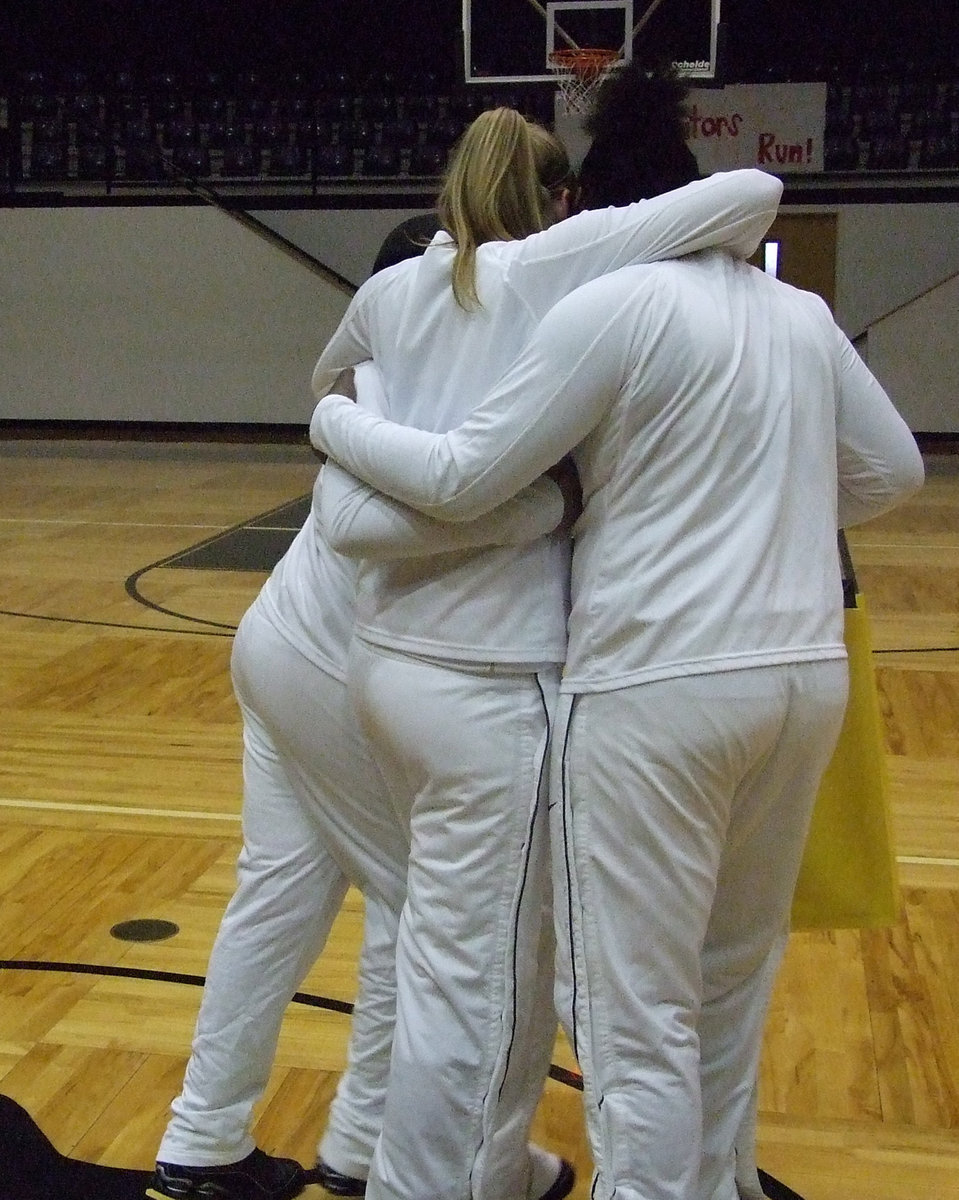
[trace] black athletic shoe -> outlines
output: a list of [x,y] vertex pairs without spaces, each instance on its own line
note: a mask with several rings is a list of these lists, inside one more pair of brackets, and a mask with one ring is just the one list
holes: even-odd
[[365,1196],[367,1181],[340,1173],[322,1160],[318,1160],[313,1169],[306,1173],[308,1182],[317,1184],[333,1195],[343,1197],[361,1197]]
[[575,1172],[572,1164],[565,1160],[561,1160],[560,1170],[553,1184],[538,1200],[563,1200],[573,1189],[576,1179]]
[[[361,1197],[365,1195],[366,1181],[339,1173],[319,1159],[314,1168],[307,1173],[308,1182],[316,1183],[333,1195],[345,1197]],[[575,1184],[575,1171],[569,1162],[562,1159],[558,1175],[550,1187],[538,1200],[563,1200],[570,1192]]]
[[804,1200],[800,1195],[774,1177],[760,1169],[758,1173],[763,1193],[770,1200]]
[[153,1178],[145,1193],[152,1200],[291,1200],[303,1191],[308,1181],[302,1166],[293,1160],[269,1156],[258,1148],[240,1162],[217,1166],[186,1166],[157,1162]]

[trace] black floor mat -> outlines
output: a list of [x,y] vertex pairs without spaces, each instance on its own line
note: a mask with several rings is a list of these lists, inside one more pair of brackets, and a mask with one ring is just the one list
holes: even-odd
[[0,1095],[0,1200],[142,1200],[153,1172],[104,1166],[66,1157],[58,1152],[23,1108],[9,1097]]
[[759,1170],[760,1182],[765,1196],[770,1200],[804,1200],[800,1195],[764,1171]]

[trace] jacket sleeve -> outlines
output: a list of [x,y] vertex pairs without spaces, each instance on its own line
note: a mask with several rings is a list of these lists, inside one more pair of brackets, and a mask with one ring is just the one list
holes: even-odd
[[352,299],[339,325],[324,349],[313,370],[311,384],[315,397],[321,397],[329,391],[340,371],[372,358],[367,318],[370,287],[377,286],[373,281],[367,281]]
[[[320,520],[325,538],[332,548],[348,556],[384,560],[426,556],[495,545],[523,544],[554,531],[563,517],[564,503],[559,487],[549,478],[537,479],[516,496],[476,520],[458,524],[434,520],[369,486],[331,462],[321,472],[320,497]],[[379,415],[389,411],[389,398],[385,383],[375,364],[366,360],[355,367],[356,410]]]
[[542,476],[512,498],[477,519],[459,523],[435,520],[381,493],[329,461],[322,470],[320,525],[326,541],[333,549],[349,557],[386,561],[488,547],[523,544],[555,531],[563,516],[564,506],[560,488],[550,479]]
[[595,354],[594,347],[612,317],[600,315],[580,298],[570,297],[553,307],[513,366],[463,424],[446,433],[436,434],[382,420],[340,396],[330,394],[316,405],[310,429],[313,445],[376,488],[429,515],[448,521],[467,521],[487,513],[547,471],[588,434],[618,395],[629,347],[625,339],[614,339],[615,345]]
[[836,327],[838,374],[836,425],[839,492],[838,520],[841,528],[869,520],[896,506],[920,488],[924,480],[924,465],[914,437],[883,388],[871,373],[845,335]]
[[582,284],[621,267],[683,256],[707,248],[720,248],[745,259],[755,252],[777,213],[783,185],[777,177],[753,168],[717,173],[683,187],[631,205],[584,211],[520,242],[507,276],[508,283],[539,318],[560,298]]

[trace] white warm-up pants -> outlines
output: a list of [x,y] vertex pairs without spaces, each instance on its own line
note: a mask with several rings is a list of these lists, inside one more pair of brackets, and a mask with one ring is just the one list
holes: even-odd
[[365,928],[348,1068],[341,1081],[320,1150],[321,1157],[341,1173],[365,1177],[380,1127],[394,1023],[396,930],[406,891],[407,842],[357,724],[345,684],[310,663],[283,638],[255,605],[245,616],[235,638],[232,665],[234,687],[244,718],[243,846],[238,863],[238,885],[226,911],[212,951],[189,1065],[157,1159],[187,1165],[215,1165],[236,1161],[252,1151],[251,1110],[266,1088],[285,1009],[324,945],[350,880],[363,889],[365,900]]
[[537,1152],[526,1153],[528,1130],[546,1078],[557,1026],[552,1003],[552,950],[545,803],[549,724],[557,683],[557,670],[459,668],[384,651],[354,641],[348,674],[361,722],[397,806],[407,809],[410,834],[408,897],[401,917],[397,950],[397,1019],[382,1135],[375,1152],[367,1190],[367,1200],[520,1200],[543,1193],[555,1178],[537,1179]]
[[748,1130],[764,1021],[814,799],[839,733],[847,696],[846,661],[829,661],[685,677],[612,691],[561,697],[554,737],[552,831],[558,950],[557,1005],[584,1074],[587,1123],[597,1175],[593,1195],[602,1200],[737,1200],[735,1143]]

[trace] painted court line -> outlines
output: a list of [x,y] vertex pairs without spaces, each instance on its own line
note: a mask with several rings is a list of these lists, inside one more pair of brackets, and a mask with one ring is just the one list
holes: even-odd
[[201,524],[174,522],[133,522],[88,520],[59,518],[42,518],[25,516],[17,517],[0,518],[0,524],[35,524],[56,526],[83,527],[149,528],[154,529],[218,529],[233,528],[214,524]]
[[900,864],[911,865],[934,866],[959,868],[959,859],[953,858],[947,858],[916,856],[907,856],[901,855],[896,857],[896,861]]
[[216,821],[228,820],[240,824],[240,813],[217,813],[201,811],[119,806],[98,804],[84,804],[11,799],[0,797],[0,809],[9,808],[80,813],[133,816]]

